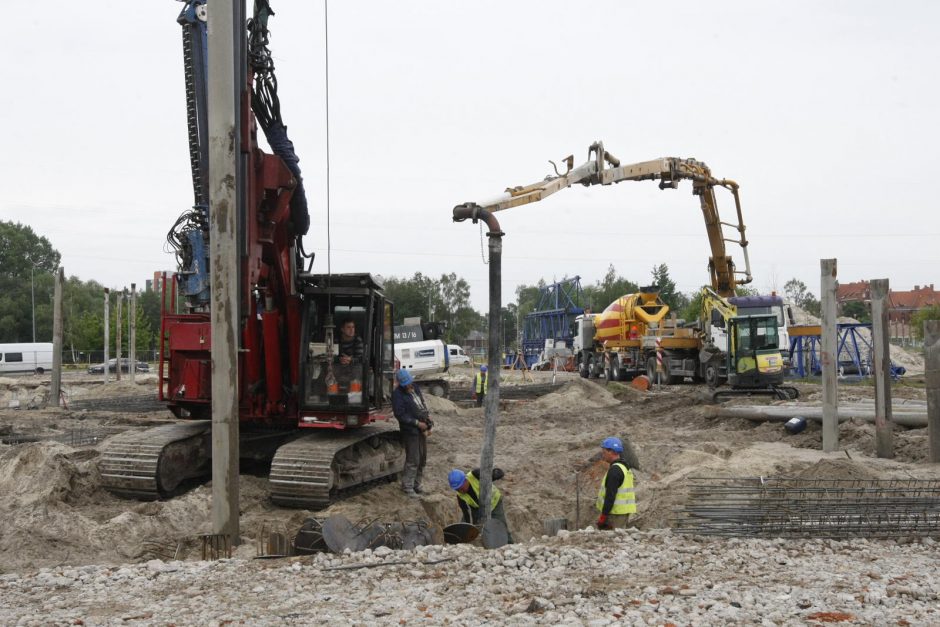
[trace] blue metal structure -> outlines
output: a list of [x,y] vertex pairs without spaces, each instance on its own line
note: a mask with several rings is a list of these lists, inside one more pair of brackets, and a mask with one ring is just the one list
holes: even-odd
[[[862,335],[859,331],[866,328],[871,332],[872,325],[868,323],[837,323],[837,352],[840,375],[854,375],[860,377],[867,377],[872,375],[872,363],[874,352],[870,336]],[[821,375],[821,336],[817,334],[802,334],[794,335],[791,330],[790,343],[790,373],[800,378]],[[890,374],[895,380],[905,373],[905,369],[892,363]]]
[[522,347],[526,365],[531,366],[536,363],[544,348],[546,339],[563,340],[566,347],[571,348],[573,344],[572,328],[575,317],[584,313],[584,309],[579,305],[584,300],[579,275],[542,287],[540,293],[540,297],[535,309],[524,317]]

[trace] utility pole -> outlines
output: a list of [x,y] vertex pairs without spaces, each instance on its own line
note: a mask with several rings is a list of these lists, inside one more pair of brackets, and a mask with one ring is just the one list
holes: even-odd
[[238,286],[239,278],[237,237],[240,184],[242,173],[239,163],[241,146],[240,127],[240,95],[245,86],[245,29],[244,2],[234,3],[213,3],[208,13],[208,78],[210,283],[211,287],[212,429],[212,513],[213,533],[225,536],[233,544],[239,544],[239,482],[238,365]]
[[64,274],[64,269],[60,266],[55,276],[53,326],[53,360],[52,377],[50,389],[51,404],[59,407],[61,392],[62,355],[63,343],[63,324],[62,309]]
[[838,361],[838,345],[836,315],[837,273],[837,259],[821,259],[821,304],[822,308],[821,349],[823,414],[822,436],[823,452],[832,452],[838,449],[839,428],[838,423],[838,392],[837,383]]
[[928,462],[933,463],[940,463],[940,321],[927,319],[924,323],[924,348],[927,407],[928,415],[927,419],[928,435]]
[[135,383],[136,364],[136,284],[132,282],[131,287],[129,309],[129,331],[129,360],[130,364],[129,369],[129,377],[131,382]]
[[872,324],[873,322],[872,337],[874,349],[874,361],[873,365],[875,384],[875,425],[876,453],[879,458],[894,458],[893,442],[892,397],[890,371],[890,348],[887,305],[888,301],[889,279],[882,279],[870,281]]
[[122,377],[122,366],[121,362],[122,356],[122,332],[123,322],[122,309],[124,297],[123,291],[116,294],[117,298],[115,339],[116,345],[115,351],[116,357],[116,381],[121,381]]
[[109,309],[109,304],[110,296],[108,288],[104,288],[104,366],[103,371],[105,384],[109,383]]
[[35,264],[31,268],[31,293],[32,305],[31,309],[32,313],[32,342],[36,343],[37,340],[36,335],[35,308],[35,297],[34,280],[34,276]]

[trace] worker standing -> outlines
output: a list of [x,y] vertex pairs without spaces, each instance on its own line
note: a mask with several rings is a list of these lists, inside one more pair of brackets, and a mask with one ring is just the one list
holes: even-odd
[[[448,476],[448,482],[451,488],[457,492],[458,504],[461,510],[463,522],[477,525],[481,515],[479,503],[480,484],[479,479],[481,469],[477,468],[468,473],[456,468],[451,470]],[[506,526],[508,543],[513,543],[512,535],[509,529],[505,514],[501,491],[494,485],[491,485],[491,517],[502,522]],[[503,470],[494,467],[491,478],[495,481],[501,479],[504,475]]]
[[422,494],[421,483],[427,457],[427,437],[433,426],[428,410],[420,390],[408,370],[400,369],[397,375],[399,385],[392,391],[392,403],[394,415],[398,421],[406,456],[402,477],[401,489],[407,496],[414,497]]
[[487,365],[481,365],[478,373],[476,373],[474,380],[474,397],[476,401],[476,406],[479,407],[483,404],[488,388]]
[[623,457],[624,447],[622,441],[615,437],[608,437],[601,442],[602,458],[611,465],[602,481],[597,496],[596,507],[599,512],[596,527],[602,530],[609,530],[617,528],[625,528],[631,514],[637,513],[636,504],[633,473],[627,466]]

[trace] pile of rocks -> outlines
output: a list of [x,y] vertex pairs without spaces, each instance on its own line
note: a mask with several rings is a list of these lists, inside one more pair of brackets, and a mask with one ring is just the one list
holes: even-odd
[[10,625],[80,624],[219,624],[243,622],[252,624],[319,623],[383,624],[476,624],[487,622],[562,624],[746,624],[791,625],[837,621],[847,624],[940,624],[939,583],[934,566],[940,556],[936,542],[926,539],[909,542],[853,540],[713,540],[676,535],[667,530],[600,532],[585,530],[488,551],[472,546],[424,546],[411,553],[384,548],[339,556],[326,554],[278,560],[225,560],[214,562],[150,562],[135,565],[66,567],[0,576],[0,623]]

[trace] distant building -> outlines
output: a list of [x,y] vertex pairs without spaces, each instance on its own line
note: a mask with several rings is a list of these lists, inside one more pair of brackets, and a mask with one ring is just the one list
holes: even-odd
[[486,335],[479,331],[471,331],[461,344],[467,353],[473,356],[474,360],[479,362],[484,361],[486,356],[488,339]]
[[[912,291],[897,291],[889,289],[888,298],[888,312],[891,339],[907,340],[911,338],[910,324],[911,318],[917,311],[926,307],[940,305],[940,292],[936,291],[933,283],[923,286],[915,285]],[[871,297],[869,281],[860,281],[837,286],[837,300],[840,310],[847,302],[861,302],[870,306]]]

